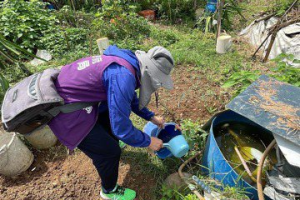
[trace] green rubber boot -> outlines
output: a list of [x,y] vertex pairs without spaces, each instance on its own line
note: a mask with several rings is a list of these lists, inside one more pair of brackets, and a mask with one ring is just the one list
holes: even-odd
[[133,190],[119,186],[118,184],[115,189],[107,194],[102,191],[104,190],[101,190],[100,195],[103,200],[134,200],[136,197],[136,192]]

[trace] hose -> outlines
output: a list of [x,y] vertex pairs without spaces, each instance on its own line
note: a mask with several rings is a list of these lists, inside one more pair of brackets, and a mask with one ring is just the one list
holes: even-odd
[[203,196],[194,188],[192,188],[190,183],[187,181],[182,172],[183,168],[192,160],[194,159],[202,153],[201,151],[195,154],[195,155],[191,157],[182,164],[181,165],[178,170],[178,173],[181,178],[187,185],[191,190],[198,198],[200,200],[205,200]]
[[267,156],[271,149],[275,146],[276,142],[275,138],[268,146],[264,152],[258,166],[257,179],[257,188],[259,199],[260,200],[265,200],[264,198],[263,189],[261,181],[262,177],[262,170],[264,162]]

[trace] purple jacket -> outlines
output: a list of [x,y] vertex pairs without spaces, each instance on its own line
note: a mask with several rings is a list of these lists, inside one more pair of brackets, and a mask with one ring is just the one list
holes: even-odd
[[[83,58],[63,67],[56,81],[56,87],[59,94],[64,99],[66,104],[78,102],[99,102],[107,100],[107,97],[104,85],[103,86],[102,76],[105,69],[112,64],[115,63],[125,67],[135,76],[135,69],[126,60],[119,57],[101,55],[103,56],[96,56]],[[81,142],[94,126],[97,120],[98,112],[97,105],[67,114],[61,113],[52,120],[48,125],[60,141],[71,150],[72,150]]]

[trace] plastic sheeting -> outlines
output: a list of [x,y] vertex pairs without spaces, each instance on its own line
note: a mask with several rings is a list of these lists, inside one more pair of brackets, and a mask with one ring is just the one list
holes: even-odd
[[[286,54],[290,54],[294,55],[294,59],[300,60],[300,23],[296,23],[281,29],[277,34],[268,59],[273,59],[282,53]],[[267,20],[263,20],[258,22],[254,21],[247,27],[240,32],[240,35],[244,37],[249,39],[249,42],[253,45],[257,47],[262,43],[267,36],[270,28],[279,20],[274,17]],[[270,36],[262,47],[263,52],[264,56],[266,54],[266,50],[270,42],[271,37]],[[300,67],[300,63],[294,63],[291,61],[287,60],[285,61],[296,67]]]
[[[36,54],[37,57],[44,59],[42,60],[37,58],[35,58],[34,59],[30,61],[30,64],[34,66],[37,66],[46,62],[46,61],[48,61],[52,59],[52,55],[46,50],[38,50]],[[47,60],[45,61],[44,60],[45,60]]]

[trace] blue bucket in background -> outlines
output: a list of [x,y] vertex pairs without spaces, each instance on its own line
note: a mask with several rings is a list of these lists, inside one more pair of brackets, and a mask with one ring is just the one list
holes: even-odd
[[217,0],[208,0],[205,8],[207,12],[214,13],[215,12],[217,8],[216,9],[217,5]]
[[[168,143],[171,139],[175,137],[175,136],[182,135],[181,131],[177,130],[175,130],[175,126],[177,124],[172,122],[168,123],[165,123],[165,128],[163,129],[161,129],[151,122],[148,122],[144,127],[143,131],[148,135],[151,137],[156,137],[162,140],[164,144],[165,143]],[[173,156],[171,152],[168,148],[165,147],[154,153],[161,159],[164,159]]]
[[[259,127],[263,131],[267,133],[269,131],[259,126],[250,120],[232,111],[228,110],[220,114],[213,119],[210,127],[208,141],[207,139],[205,150],[202,161],[202,166],[203,164],[202,170],[204,174],[209,176],[214,179],[218,180],[226,186],[235,187],[245,188],[245,190],[250,198],[254,200],[258,200],[258,196],[256,188],[249,184],[240,177],[231,166],[226,159],[220,149],[217,142],[215,137],[214,128],[219,125],[232,122],[246,123],[252,126]],[[264,199],[269,199],[266,195]]]

